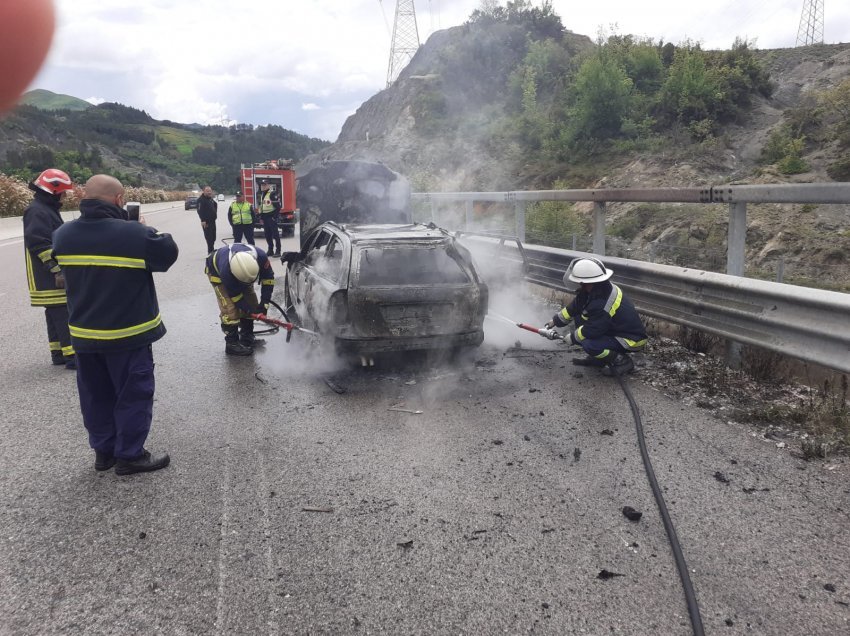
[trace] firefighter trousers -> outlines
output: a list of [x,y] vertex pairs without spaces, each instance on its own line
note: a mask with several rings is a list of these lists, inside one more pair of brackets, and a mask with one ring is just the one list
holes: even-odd
[[142,455],[151,424],[155,386],[154,367],[151,344],[139,348],[125,351],[91,353],[77,352],[77,381],[83,421],[88,433],[90,446],[96,451],[113,455],[119,459],[133,460]]
[[71,342],[68,324],[68,313],[66,305],[53,306],[45,307],[45,315],[50,352],[52,356],[60,356],[67,358],[74,355],[74,351]]

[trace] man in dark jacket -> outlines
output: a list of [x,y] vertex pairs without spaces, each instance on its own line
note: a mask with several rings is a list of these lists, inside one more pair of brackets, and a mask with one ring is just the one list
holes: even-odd
[[23,213],[24,239],[26,269],[31,305],[45,308],[45,314],[50,351],[53,364],[64,365],[68,370],[77,368],[68,327],[68,314],[66,304],[65,281],[60,268],[52,254],[52,233],[64,223],[60,213],[63,197],[74,188],[70,178],[65,172],[55,169],[48,169],[41,173],[28,187],[34,192],[34,199]]
[[215,248],[217,211],[217,203],[214,198],[210,186],[206,186],[198,200],[197,212],[200,219],[204,235],[207,245],[207,250],[208,254],[213,252]]
[[[207,258],[205,272],[213,287],[220,310],[221,329],[225,334],[226,354],[242,356],[252,355],[255,344],[260,344],[253,335],[254,321],[250,314],[265,314],[268,308],[274,287],[274,273],[266,253],[252,245],[237,243],[220,248]],[[261,295],[258,303],[254,285],[258,279],[261,286]]]
[[150,429],[155,385],[152,344],[166,333],[159,309],[152,273],[166,271],[177,260],[178,248],[172,237],[148,227],[142,222],[130,221],[123,207],[124,190],[119,181],[107,175],[95,175],[86,183],[85,196],[80,205],[81,217],[62,226],[53,235],[53,252],[66,277],[70,332],[77,357],[77,381],[83,421],[96,454],[95,470],[106,470],[115,465],[115,473],[122,475],[157,470],[170,464],[168,454],[153,455],[143,447]]
[[602,371],[605,375],[621,375],[634,370],[634,364],[628,353],[642,350],[647,344],[647,335],[639,315],[634,306],[619,287],[609,281],[614,272],[606,267],[598,258],[588,257],[573,260],[564,276],[564,284],[579,283],[580,287],[573,301],[559,312],[546,324],[547,328],[566,327],[572,320],[577,327],[564,339],[583,348],[589,358],[572,361],[581,366],[593,366],[604,367]]
[[277,222],[282,205],[278,193],[271,189],[271,184],[266,180],[261,181],[261,188],[259,206],[259,213],[263,225],[264,233],[268,248],[268,256],[281,256],[281,248],[280,235]]

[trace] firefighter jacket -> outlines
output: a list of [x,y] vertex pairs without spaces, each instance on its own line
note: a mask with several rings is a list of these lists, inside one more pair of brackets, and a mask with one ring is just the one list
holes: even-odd
[[246,313],[254,313],[258,308],[250,306],[244,296],[244,291],[254,283],[244,283],[238,280],[232,273],[230,267],[230,254],[245,251],[253,252],[257,259],[259,267],[259,280],[261,287],[260,303],[264,312],[271,299],[275,283],[273,269],[266,253],[261,249],[254,246],[240,243],[236,243],[218,249],[207,257],[205,271],[213,285],[222,285],[236,307]]
[[277,214],[281,209],[281,203],[277,193],[271,190],[269,190],[261,194],[260,212],[262,215],[271,214]]
[[34,199],[23,214],[25,262],[31,306],[54,306],[66,304],[66,291],[56,286],[55,274],[60,273],[60,268],[52,254],[52,233],[64,223],[60,213],[61,202],[57,196],[36,189]]
[[54,235],[54,255],[65,275],[68,300],[69,325],[73,346],[77,352],[105,352],[135,349],[160,339],[166,332],[159,309],[152,273],[166,271],[177,260],[178,248],[171,235],[159,232],[141,223],[127,220],[127,213],[117,206],[94,199],[84,199],[80,204],[81,217],[62,226]]
[[233,202],[230,206],[228,213],[228,219],[231,226],[238,225],[252,225],[254,220],[253,207],[246,201],[240,202]]
[[559,327],[565,327],[572,319],[576,326],[573,336],[576,343],[605,336],[612,336],[628,351],[640,350],[646,345],[647,335],[639,315],[631,301],[618,286],[608,281],[593,284],[589,292],[579,289],[573,301],[553,317],[553,322]]
[[211,197],[202,194],[202,195],[198,197],[198,203],[197,212],[199,217],[202,222],[215,222],[217,219],[217,202]]

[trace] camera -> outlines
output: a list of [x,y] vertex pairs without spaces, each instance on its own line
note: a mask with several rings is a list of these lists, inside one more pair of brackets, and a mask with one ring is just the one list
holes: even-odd
[[141,205],[139,202],[128,202],[124,205],[128,215],[128,220],[135,221],[139,221],[140,217],[140,213]]

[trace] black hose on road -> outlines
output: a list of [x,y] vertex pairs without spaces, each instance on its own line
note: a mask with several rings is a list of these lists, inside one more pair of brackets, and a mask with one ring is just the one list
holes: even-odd
[[704,636],[704,629],[694,589],[688,572],[688,568],[674,527],[665,503],[652,466],[647,449],[641,418],[637,404],[623,376],[617,375],[618,380],[627,398],[634,418],[639,446],[646,473],[666,531],[683,587],[687,606],[693,631],[696,636]]

